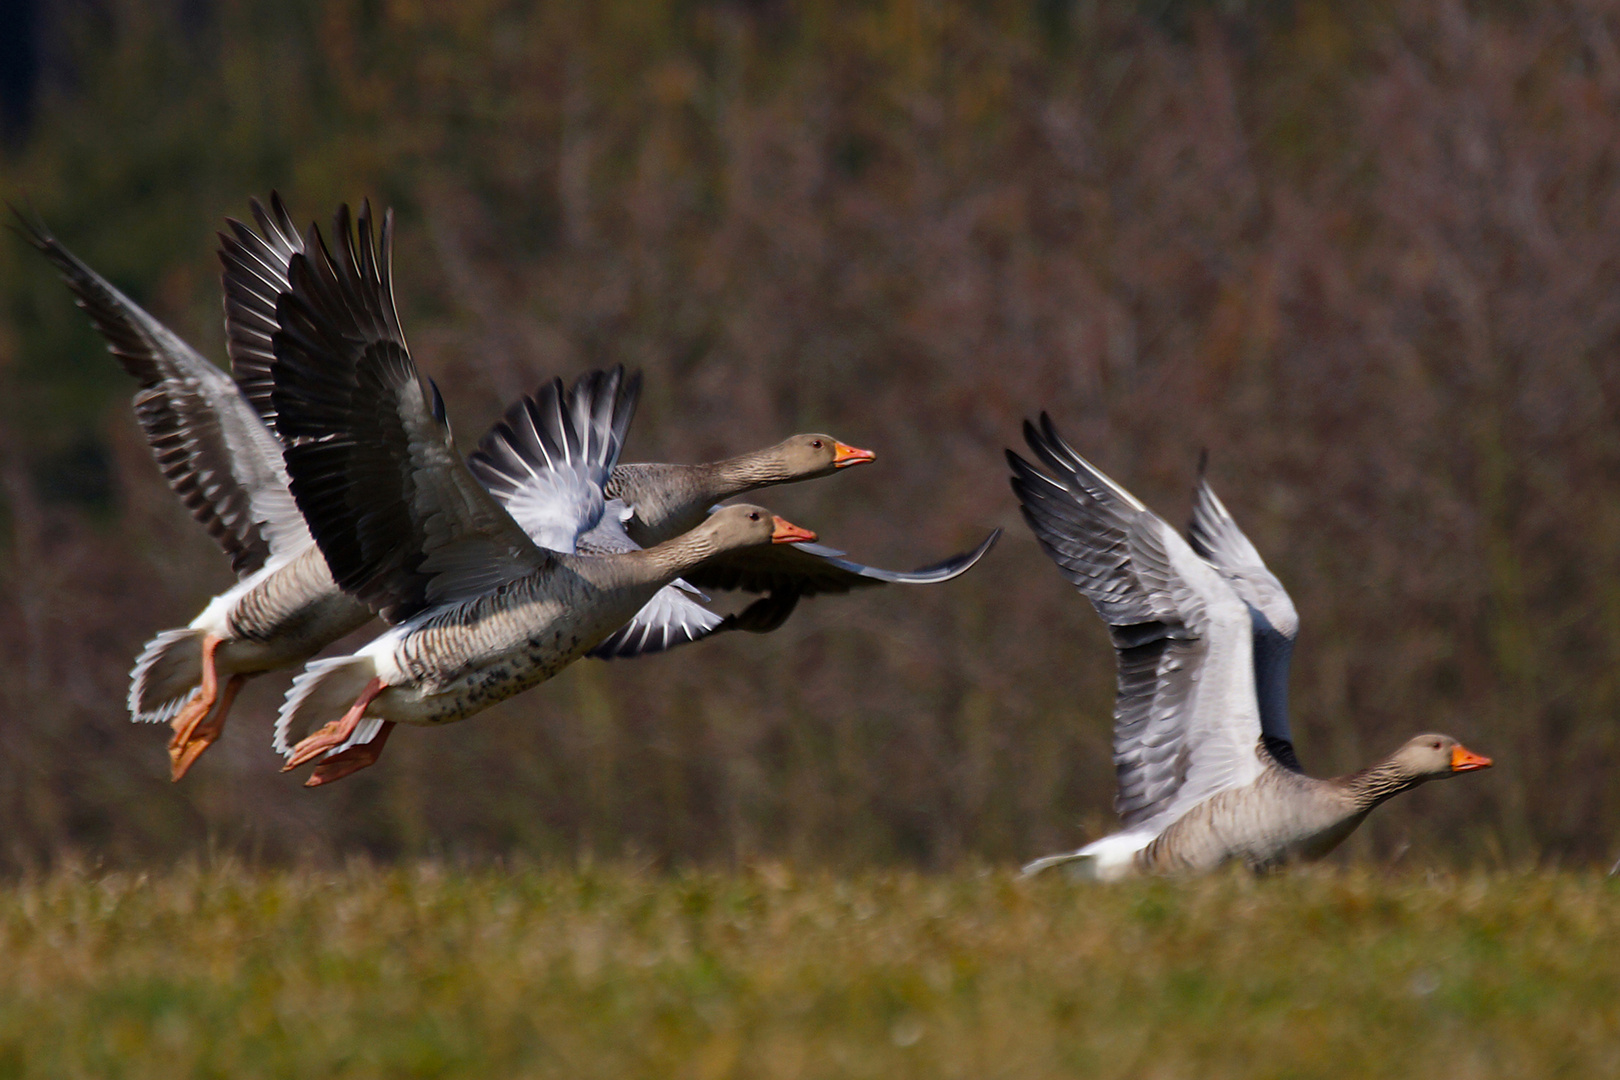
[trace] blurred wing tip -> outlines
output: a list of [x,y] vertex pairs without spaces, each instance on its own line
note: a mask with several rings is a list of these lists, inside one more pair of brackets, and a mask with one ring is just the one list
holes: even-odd
[[58,243],[39,212],[30,199],[25,196],[23,201],[28,210],[27,214],[16,204],[7,198],[6,205],[15,220],[7,224],[10,229],[40,251],[48,251]]

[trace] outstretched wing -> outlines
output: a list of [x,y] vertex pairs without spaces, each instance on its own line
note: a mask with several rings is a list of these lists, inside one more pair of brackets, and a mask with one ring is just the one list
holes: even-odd
[[278,328],[276,313],[277,298],[289,289],[288,268],[293,256],[303,251],[303,241],[277,192],[271,192],[269,211],[255,198],[249,201],[258,232],[232,217],[226,220],[231,233],[220,233],[228,356],[232,363],[232,374],[244,397],[269,429],[276,430],[271,369],[275,362],[272,339]]
[[390,271],[392,214],[384,217],[377,251],[368,204],[359,213],[357,238],[346,205],[337,214],[335,255],[314,226],[288,268],[291,291],[278,299],[272,401],[296,500],[339,585],[395,623],[429,606],[465,601],[543,568],[551,560],[470,473],[453,445],[440,396],[410,358],[394,305]]
[[996,528],[976,548],[914,571],[902,572],[866,566],[844,558],[844,552],[818,544],[767,545],[742,549],[712,558],[686,576],[699,589],[734,590],[799,597],[823,594],[844,594],[852,589],[888,584],[933,584],[951,580],[968,570],[993,547],[1001,532]]
[[1250,623],[1245,606],[1215,571],[1174,530],[1065,443],[1044,413],[1038,429],[1026,422],[1025,438],[1045,473],[1010,450],[1007,455],[1024,516],[1043,548],[1109,626],[1119,661],[1114,744],[1118,791],[1115,805],[1127,828],[1177,816],[1221,790],[1252,781],[1263,766],[1257,751],[1261,734],[1253,682]]
[[561,379],[554,379],[512,406],[468,458],[468,469],[487,488],[538,546],[555,551],[574,553],[578,539],[601,523],[604,506],[604,489],[621,451],[640,391],[640,373],[625,379],[623,368],[586,373],[565,393]]
[[1285,767],[1300,772],[1288,722],[1287,695],[1290,660],[1298,628],[1298,614],[1288,594],[1206,480],[1207,453],[1200,456],[1199,473],[1188,537],[1194,551],[1211,563],[1248,607],[1252,623],[1256,689],[1265,748]]
[[70,252],[42,226],[18,215],[28,239],[55,265],[113,354],[141,387],[134,399],[134,410],[165,478],[186,507],[231,558],[233,569],[240,578],[255,572],[272,560],[287,561],[308,546],[311,538],[289,492],[279,442],[251,408],[229,376],[207,360]]

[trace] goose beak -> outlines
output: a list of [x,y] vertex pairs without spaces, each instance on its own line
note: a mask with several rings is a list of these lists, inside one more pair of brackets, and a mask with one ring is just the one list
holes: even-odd
[[833,464],[835,470],[858,464],[875,460],[875,452],[850,446],[841,442],[835,442]]
[[1475,753],[1458,744],[1452,749],[1451,766],[1451,772],[1456,773],[1484,769],[1492,766],[1492,759]]
[[800,527],[779,516],[773,516],[773,531],[770,542],[778,544],[783,543],[814,542],[817,538],[817,533]]

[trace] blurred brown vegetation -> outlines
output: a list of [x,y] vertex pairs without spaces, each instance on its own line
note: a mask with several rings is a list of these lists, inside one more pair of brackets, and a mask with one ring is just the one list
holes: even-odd
[[34,865],[67,850],[122,864],[218,850],[277,860],[344,853],[570,857],[579,851],[680,861],[782,857],[834,864],[1016,860],[1073,845],[1110,824],[1112,656],[1096,617],[1051,568],[1017,519],[1000,456],[1026,416],[1048,408],[1079,448],[1179,525],[1200,447],[1211,448],[1213,482],[1296,598],[1303,620],[1292,695],[1300,757],[1318,775],[1354,769],[1418,730],[1447,730],[1500,762],[1493,773],[1420,790],[1375,817],[1352,853],[1456,862],[1609,859],[1620,840],[1620,362],[1620,4],[1030,2],[1021,4],[588,2],[548,4],[226,0],[208,5],[108,1],[65,6],[45,22],[46,82],[30,132],[5,158],[0,195],[30,199],[63,239],[212,357],[223,357],[212,231],[274,185],[306,220],[368,195],[399,210],[399,296],[417,360],[440,381],[464,442],[540,379],[622,361],[648,375],[629,459],[704,460],[814,429],[878,450],[879,464],[765,500],[865,561],[906,567],[963,547],[997,523],[1010,531],[985,564],[951,585],[814,601],[772,637],[735,636],[639,663],[586,663],[468,724],[399,734],[379,768],[315,793],[278,774],[267,734],[286,676],[255,683],[222,742],[179,787],[167,784],[163,732],[127,723],[124,674],[145,637],[190,618],[230,575],[163,485],[128,414],[128,387],[46,266],[19,241],[0,244],[0,866]]

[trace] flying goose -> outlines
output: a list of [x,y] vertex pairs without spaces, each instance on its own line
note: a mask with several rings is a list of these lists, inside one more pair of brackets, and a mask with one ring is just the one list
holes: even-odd
[[268,212],[256,199],[251,206],[260,232],[231,221],[233,236],[222,238],[241,272],[227,276],[226,328],[235,381],[73,255],[40,224],[17,215],[31,241],[56,267],[120,364],[139,384],[133,407],[154,455],[172,490],[231,558],[237,584],[214,598],[188,626],[161,632],[145,645],[132,671],[128,705],[134,721],[171,723],[171,777],[177,782],[222,731],[232,702],[248,676],[301,662],[372,618],[368,607],[338,590],[294,503],[271,422],[268,374],[276,295],[286,287],[285,264],[302,243],[280,199],[273,194]]
[[[950,580],[969,570],[994,544],[1001,534],[996,528],[976,548],[911,572],[890,571],[846,560],[842,551],[815,543],[748,548],[716,556],[656,596],[645,611],[590,652],[592,657],[607,658],[654,652],[725,630],[772,631],[784,623],[800,598],[886,584],[932,584]],[[580,551],[606,553],[654,546],[694,529],[723,500],[771,486],[819,477],[875,459],[871,451],[855,448],[823,433],[798,434],[770,447],[705,465],[635,463],[614,465],[602,493],[611,511],[580,541]],[[540,543],[529,521],[548,518],[549,485],[543,474],[549,456],[533,402],[526,399],[514,405],[467,459],[469,469]],[[722,618],[700,604],[697,589],[736,590],[769,594],[742,611]]]
[[1140,873],[1197,873],[1236,859],[1256,869],[1321,857],[1340,844],[1380,802],[1420,784],[1492,765],[1447,735],[1420,734],[1374,766],[1343,777],[1319,780],[1302,774],[1292,749],[1284,708],[1288,660],[1298,618],[1284,590],[1201,476],[1189,542],[1064,442],[1044,412],[1038,429],[1026,421],[1024,436],[1041,469],[1008,449],[1013,486],[1026,520],[1042,547],[1107,622],[1119,658],[1114,747],[1122,830],[1069,853],[1036,860],[1024,868],[1027,874],[1065,863],[1080,875],[1108,881]]
[[[393,302],[390,267],[392,215],[386,213],[375,243],[368,203],[352,226],[346,206],[337,215],[335,256],[316,227],[289,266],[291,289],[278,300],[272,397],[294,495],[339,584],[395,625],[353,655],[311,662],[294,681],[276,724],[289,769],[323,758],[307,784],[331,783],[375,762],[395,722],[432,725],[455,722],[546,680],[623,625],[665,586],[715,554],[756,545],[814,540],[815,535],[752,505],[726,506],[680,537],[646,549],[596,554],[542,547],[470,472],[456,449],[440,400],[410,358]],[[594,530],[608,510],[601,495],[619,450],[613,437],[553,479],[574,493],[545,500],[554,543],[563,548]]]
[[[215,599],[186,627],[162,632],[145,645],[131,674],[129,709],[137,722],[171,722],[171,776],[177,782],[222,732],[234,698],[248,676],[299,663],[371,619],[370,609],[338,589],[292,502],[275,434],[269,375],[276,297],[287,288],[286,263],[302,242],[278,194],[272,193],[268,210],[255,199],[250,203],[259,231],[229,219],[230,234],[221,234],[227,341],[234,379],[204,358],[60,243],[43,225],[16,214],[26,236],[56,267],[122,366],[139,382],[134,408],[161,469],[177,495],[232,559],[238,585]],[[697,604],[673,602],[661,596],[614,637],[612,655],[635,655],[730,626]],[[822,436],[804,436],[733,462],[770,460],[791,480],[832,472],[789,448],[833,446],[834,468],[871,459],[871,455]],[[649,508],[678,515],[703,487],[676,483],[647,487]],[[739,470],[730,462],[691,471],[734,483]],[[665,468],[655,465],[627,467],[644,473]]]
[[[210,363],[61,244],[41,225],[17,215],[31,241],[58,269],[122,366],[140,382],[134,408],[170,486],[232,558],[239,580],[234,588],[215,598],[187,628],[162,632],[145,646],[132,672],[129,708],[135,721],[172,722],[171,777],[177,782],[222,733],[232,702],[248,676],[301,663],[373,617],[369,608],[337,587],[288,490],[270,391],[276,296],[287,289],[287,261],[303,244],[278,194],[272,193],[268,212],[255,198],[250,205],[260,232],[229,218],[230,234],[220,234],[227,336],[234,379]],[[587,388],[600,393],[606,376]]]
[[[177,782],[221,734],[234,698],[248,676],[300,663],[372,618],[368,607],[339,590],[292,502],[275,434],[270,375],[276,297],[287,288],[287,262],[303,243],[278,193],[271,193],[268,207],[250,200],[259,232],[231,218],[220,236],[228,352],[234,377],[229,377],[79,259],[41,225],[16,214],[27,238],[55,265],[121,364],[140,384],[134,408],[161,468],[179,497],[231,557],[239,584],[210,603],[188,627],[160,633],[145,646],[132,672],[129,708],[135,721],[172,723],[171,776]],[[669,538],[695,525],[714,501],[762,486],[825,475],[874,456],[824,435],[803,435],[751,454],[703,466],[618,465],[607,486],[634,497],[642,515],[627,526],[649,543]],[[685,596],[683,583],[661,593],[592,655],[630,657],[699,638],[720,629],[754,628],[737,616],[722,618]],[[542,392],[515,405],[481,446],[531,452],[538,444],[521,431]],[[814,546],[834,566],[878,580],[942,580],[966,569],[979,555],[944,563],[929,577],[878,570],[835,559],[841,553]],[[584,551],[635,547],[617,518],[630,512],[615,502],[615,516],[584,542]],[[616,397],[618,384],[586,377],[570,393]],[[522,470],[526,484],[544,489],[549,461],[529,461]],[[497,498],[530,497],[535,491],[495,483]],[[638,375],[623,390],[633,409]]]

